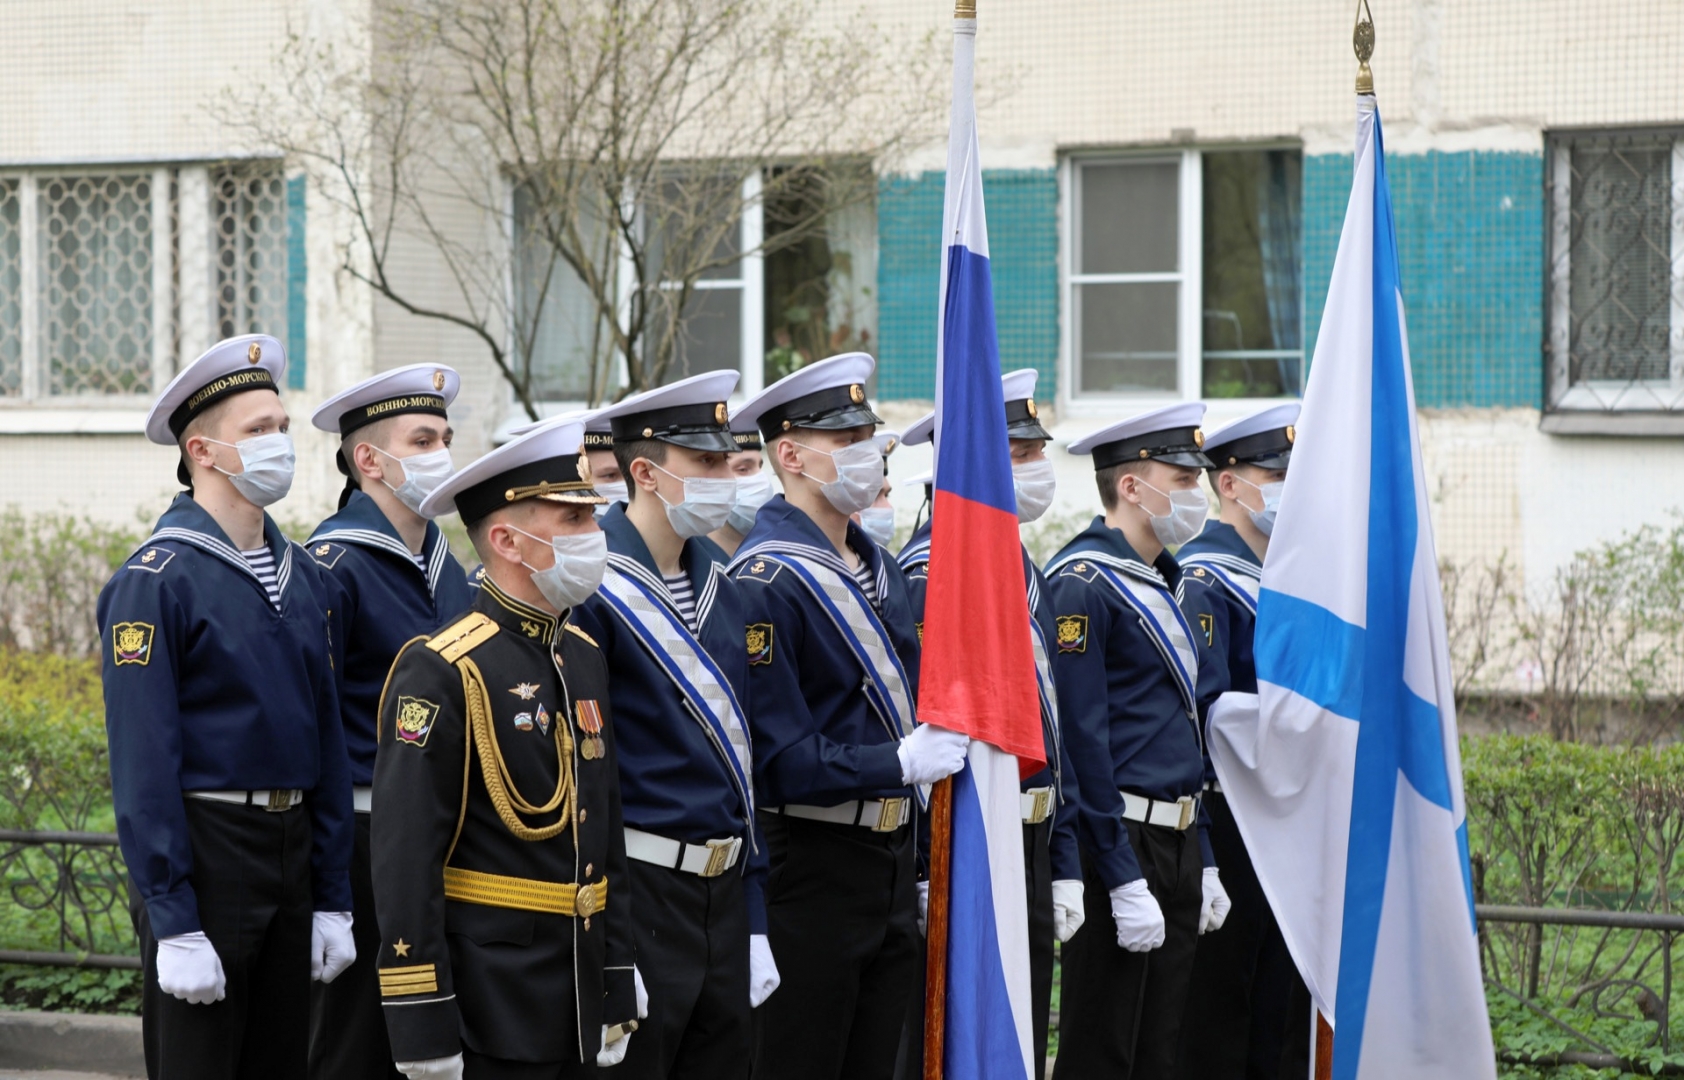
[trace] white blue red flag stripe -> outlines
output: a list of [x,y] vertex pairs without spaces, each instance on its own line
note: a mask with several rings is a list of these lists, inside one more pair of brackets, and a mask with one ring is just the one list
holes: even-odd
[[954,780],[944,1075],[951,1080],[1031,1080],[1042,1073],[1031,1060],[1030,983],[1018,778],[1041,769],[1044,751],[1001,385],[973,96],[976,20],[955,20],[953,99],[947,164],[937,385],[935,489],[918,708],[919,719],[972,735],[968,764]]
[[1372,97],[1360,98],[1354,180],[1277,523],[1263,570],[1255,642],[1259,695],[1227,695],[1211,710],[1210,754],[1289,946],[1318,1006],[1334,1027],[1333,1075],[1338,1080],[1495,1076],[1495,1063],[1479,967],[1448,647],[1418,434],[1380,121]]

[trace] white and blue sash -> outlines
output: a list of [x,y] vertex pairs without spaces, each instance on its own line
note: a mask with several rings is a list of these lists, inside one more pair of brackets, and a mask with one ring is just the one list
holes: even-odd
[[[787,541],[767,541],[739,554],[732,564],[733,570],[755,559],[769,559],[789,570],[805,586],[834,625],[865,674],[863,686],[868,702],[891,737],[903,740],[916,726],[915,710],[908,689],[909,681],[885,628],[846,564],[834,552]],[[927,806],[928,790],[923,784],[916,788],[921,807]],[[880,595],[885,584],[879,573]]]
[[745,826],[752,836],[753,805],[752,788],[752,747],[743,711],[724,673],[686,627],[665,585],[630,557],[611,553],[599,594],[675,685],[687,706],[729,768],[745,809]]
[[1255,619],[1257,612],[1261,569],[1237,557],[1213,553],[1199,553],[1187,557],[1182,563],[1183,567],[1202,567],[1214,576]]

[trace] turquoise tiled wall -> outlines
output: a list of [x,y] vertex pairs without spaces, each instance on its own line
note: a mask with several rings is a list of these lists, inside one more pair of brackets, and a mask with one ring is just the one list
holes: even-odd
[[[986,171],[984,177],[994,295],[1002,370],[1035,366],[1041,374],[1037,397],[1053,398],[1058,344],[1058,187],[1055,169]],[[917,177],[882,180],[878,193],[879,397],[933,399],[941,225],[945,173],[928,172]]]
[[[1389,155],[1386,163],[1398,233],[1400,268],[1417,404],[1424,407],[1539,407],[1541,399],[1544,243],[1544,183],[1542,155],[1510,152],[1431,153],[1423,155]],[[1353,161],[1349,155],[1314,155],[1304,160],[1304,280],[1307,348],[1313,349],[1350,191]]]

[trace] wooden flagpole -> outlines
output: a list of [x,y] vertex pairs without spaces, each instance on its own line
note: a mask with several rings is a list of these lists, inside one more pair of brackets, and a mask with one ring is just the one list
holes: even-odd
[[1333,1030],[1319,1010],[1313,1009],[1315,1025],[1313,1055],[1313,1080],[1332,1080],[1333,1041]]
[[942,1080],[946,1006],[952,819],[952,778],[944,778],[933,786],[930,803],[931,825],[931,842],[926,920],[926,966],[923,1080]]

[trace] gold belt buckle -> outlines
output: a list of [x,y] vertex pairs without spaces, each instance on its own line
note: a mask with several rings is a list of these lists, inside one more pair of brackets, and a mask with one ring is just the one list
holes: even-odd
[[712,878],[722,875],[728,868],[730,855],[738,841],[732,840],[709,840],[706,845],[710,851],[709,859],[699,875],[705,878]]
[[1191,825],[1196,815],[1197,801],[1187,797],[1178,800],[1180,807],[1180,816],[1177,829],[1183,831]]
[[879,822],[871,828],[873,832],[893,832],[903,824],[906,811],[907,797],[893,797],[880,800],[881,808]]
[[575,896],[574,909],[575,916],[587,918],[596,913],[601,907],[596,886],[589,884],[578,886]]
[[294,804],[294,790],[270,790],[265,810],[269,812],[282,812],[290,809]]
[[1052,791],[1048,789],[1034,792],[1031,814],[1031,824],[1039,824],[1045,821],[1050,814]]

